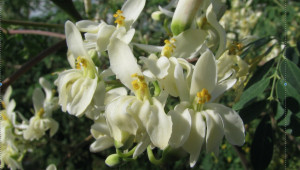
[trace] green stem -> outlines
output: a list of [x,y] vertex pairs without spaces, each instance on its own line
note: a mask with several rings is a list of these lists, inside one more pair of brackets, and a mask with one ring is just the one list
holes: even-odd
[[116,152],[120,157],[125,158],[129,157],[133,155],[135,151],[137,146],[136,146],[128,152],[127,153],[123,153],[121,150],[117,149],[116,148]]
[[150,144],[147,148],[147,152],[148,156],[150,162],[156,165],[161,165],[163,161],[162,162],[163,158],[162,158],[158,160],[156,159],[153,153]]
[[279,80],[280,78],[278,74],[278,71],[279,67],[282,57],[282,55],[280,55],[280,58],[279,56],[275,71],[271,76],[270,78],[273,78],[272,86],[270,96],[269,95],[268,100],[273,101],[271,100],[275,100],[274,99],[273,95],[274,91],[277,78]]

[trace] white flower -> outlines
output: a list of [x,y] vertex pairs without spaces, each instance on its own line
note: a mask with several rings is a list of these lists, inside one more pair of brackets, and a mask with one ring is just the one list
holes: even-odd
[[[83,115],[84,113],[91,104],[93,108],[95,105],[103,105],[104,96],[105,92],[104,84],[99,76],[98,71],[93,62],[89,54],[86,50],[83,45],[83,41],[80,33],[76,27],[71,21],[67,21],[65,25],[65,29],[68,48],[71,53],[68,57],[75,57],[68,60],[72,62],[71,63],[72,69],[64,71],[60,73],[58,79],[54,82],[58,86],[59,98],[59,104],[61,105],[63,112],[68,111],[69,113],[78,117]],[[96,97],[95,94],[101,94]],[[76,66],[74,62],[74,61],[76,61]]]
[[190,154],[190,166],[192,167],[195,165],[200,153],[202,146],[205,146],[208,153],[213,152],[217,155],[219,150],[219,145],[221,144],[224,134],[226,138],[231,144],[238,145],[242,145],[244,142],[244,126],[242,120],[237,113],[233,110],[220,104],[212,103],[208,102],[213,101],[226,90],[233,86],[236,81],[235,79],[227,79],[220,82],[217,81],[217,68],[215,59],[213,54],[207,49],[200,57],[195,66],[192,77],[191,84],[184,81],[182,68],[178,67],[175,70],[175,78],[181,80],[176,82],[183,84],[179,86],[190,88],[181,88],[182,92],[180,94],[181,103],[176,106],[174,110],[169,112],[172,118],[173,126],[172,135],[170,139],[170,145],[176,148],[181,147]]
[[129,44],[134,36],[135,29],[131,28],[132,25],[136,20],[145,6],[145,0],[127,0],[122,7],[122,9],[117,11],[113,18],[116,18],[115,23],[117,23],[117,27],[111,25],[107,25],[103,20],[100,24],[92,21],[87,20],[83,20],[76,23],[76,27],[77,26],[81,32],[85,32],[85,41],[84,45],[89,49],[95,49],[100,52],[107,50],[107,47],[110,42],[111,38],[116,37],[123,41],[124,43]]
[[22,166],[21,162],[15,159],[15,156],[19,154],[18,150],[6,144],[1,143],[0,149],[1,153],[0,155],[1,157],[1,163],[0,168],[2,169],[6,164],[11,170],[22,169],[23,169]]
[[116,141],[122,143],[126,142],[131,136],[135,136],[135,139],[138,144],[133,156],[135,157],[142,153],[150,143],[163,150],[168,144],[171,133],[171,129],[172,123],[170,117],[165,114],[163,103],[156,98],[150,96],[149,88],[145,79],[129,46],[118,39],[113,39],[108,48],[109,57],[112,71],[115,73],[117,78],[128,88],[135,94],[135,96],[121,95],[108,104],[106,110],[106,116],[111,134]]
[[43,86],[46,93],[46,97],[40,88],[36,88],[33,93],[33,98],[32,96],[35,113],[35,114],[30,120],[28,127],[24,130],[23,135],[24,139],[28,140],[32,140],[41,138],[45,133],[45,131],[46,131],[50,129],[50,137],[51,137],[57,132],[58,128],[58,124],[55,120],[51,118],[53,110],[57,108],[54,106],[58,104],[53,102],[57,102],[57,98],[53,98],[51,87],[49,82],[42,78],[40,78],[40,82],[42,86]]

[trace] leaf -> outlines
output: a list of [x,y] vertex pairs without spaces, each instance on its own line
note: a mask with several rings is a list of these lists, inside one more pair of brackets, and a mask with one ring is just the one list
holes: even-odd
[[294,63],[289,60],[286,59],[281,62],[280,67],[281,76],[284,77],[285,77],[286,82],[290,85],[294,87],[298,92],[299,94],[300,92],[300,70],[295,63]]
[[254,83],[259,82],[257,81],[264,79],[267,75],[268,77],[268,72],[270,72],[270,69],[274,69],[272,67],[274,63],[275,60],[273,59],[269,61],[262,66],[257,68],[257,70],[251,78],[247,84],[246,89],[254,84]]
[[255,98],[260,94],[264,92],[264,90],[268,87],[270,80],[268,77],[267,79],[263,79],[252,85],[252,86],[245,90],[241,96],[240,101],[236,103],[233,107],[233,109],[238,110],[239,110],[245,106],[249,101]]
[[259,116],[265,109],[267,102],[266,100],[262,100],[260,101],[254,102],[249,105],[249,106],[242,108],[239,112],[239,114],[242,119],[245,125],[246,124],[250,122]]
[[295,50],[297,49],[290,47],[288,47],[285,52],[285,54],[286,58],[287,58],[291,61],[297,65],[299,62],[299,57],[296,52]]
[[296,89],[288,83],[287,83],[285,87],[284,84],[284,80],[279,80],[278,82],[277,80],[276,87],[276,91],[277,97],[283,106],[284,104],[284,102],[287,97],[291,97],[298,101],[299,104],[300,102],[300,95]]
[[274,146],[273,139],[273,131],[270,123],[269,122],[269,115],[266,115],[262,120],[258,126],[255,132],[255,134],[252,142],[250,156],[252,164],[254,169],[258,170],[262,170],[267,168],[272,158],[273,152],[273,144]]

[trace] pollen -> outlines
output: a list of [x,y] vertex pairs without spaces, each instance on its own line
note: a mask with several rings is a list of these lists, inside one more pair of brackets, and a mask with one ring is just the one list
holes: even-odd
[[2,120],[8,120],[8,118],[6,114],[6,111],[3,111],[1,112]]
[[242,52],[243,44],[235,41],[230,45],[229,50],[229,55],[238,55]]
[[123,15],[123,11],[119,10],[117,10],[117,12],[112,16],[117,19],[115,21],[114,23],[117,23],[119,27],[120,26],[124,26],[125,24],[124,25],[125,21],[124,23],[125,17]]
[[164,42],[165,44],[162,50],[161,55],[162,56],[164,56],[170,58],[176,47],[174,43],[177,41],[175,40],[177,39],[173,38],[170,40],[165,40]]
[[42,108],[38,111],[37,115],[40,117],[42,117],[44,113],[45,113],[44,108]]
[[78,56],[76,60],[76,69],[81,69],[82,67],[87,68],[87,61],[79,56]]
[[206,88],[203,88],[202,91],[197,93],[198,101],[199,104],[203,104],[207,102],[211,99],[211,96]]

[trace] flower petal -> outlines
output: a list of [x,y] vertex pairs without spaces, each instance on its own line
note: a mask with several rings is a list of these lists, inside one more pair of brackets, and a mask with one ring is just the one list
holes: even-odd
[[157,99],[153,98],[153,104],[151,107],[151,112],[146,128],[152,142],[156,147],[158,147],[163,150],[164,149],[168,146],[168,143],[171,136],[172,130],[172,124],[171,117],[166,115],[164,111],[164,109],[162,105]]
[[222,142],[223,137],[224,137],[223,123],[218,113],[213,110],[207,110],[200,112],[205,116],[206,120],[207,127],[206,144],[206,152],[208,153],[215,152],[213,153],[217,156],[219,152],[219,147]]
[[132,44],[145,51],[149,53],[154,53],[161,52],[163,48],[163,46],[158,46],[150,45],[142,44],[132,43]]
[[44,99],[45,101],[45,96],[41,89],[40,88],[36,88],[33,93],[32,98],[34,107],[35,113],[39,112],[42,107],[43,109]]
[[77,22],[76,23],[77,28],[82,32],[95,33],[99,32],[98,31],[100,23],[99,25],[99,23],[88,20],[82,20]]
[[206,130],[205,122],[201,114],[197,113],[195,115],[194,111],[190,110],[189,110],[192,122],[192,124],[189,136],[187,140],[183,146],[183,149],[190,154],[190,167],[194,167],[198,159],[202,146],[204,142]]
[[113,138],[112,138],[108,136],[103,136],[99,138],[94,142],[90,145],[90,152],[100,152],[108,148],[113,146],[114,145],[114,141]]
[[167,114],[171,116],[173,125],[172,126],[172,133],[171,137],[169,141],[169,145],[174,148],[176,148],[180,147],[185,143],[188,138],[189,137],[191,128],[192,122],[190,114],[189,109],[187,109],[182,113],[180,113],[173,110],[172,110]]
[[217,82],[217,71],[215,59],[211,51],[210,52],[208,48],[200,57],[196,63],[192,78],[191,87],[190,91],[191,97],[196,96],[196,93],[201,91],[204,87],[205,88],[207,89],[209,93],[211,93],[215,87]]
[[151,54],[149,57],[149,58],[144,57],[140,57],[140,59],[144,62],[147,67],[158,79],[163,79],[166,75],[167,77],[168,71],[169,66],[170,68],[170,63],[168,58],[164,57],[160,57],[159,59],[151,57],[150,58]]
[[141,142],[138,143],[133,155],[133,158],[136,158],[137,157],[145,151],[148,146],[151,142],[149,137],[148,134],[145,134]]
[[203,43],[207,34],[203,31],[198,29],[189,29],[174,37],[176,41],[175,41],[174,45],[177,47],[175,48],[172,56],[178,58],[189,58],[194,56],[195,54],[199,49]]
[[183,70],[180,64],[175,65],[174,76],[178,92],[180,97],[180,101],[189,101],[190,96],[189,95],[189,91],[187,82],[184,76]]
[[69,49],[73,54],[76,59],[79,56],[88,56],[86,51],[83,46],[83,41],[80,33],[76,26],[71,22],[69,21],[68,20],[65,24],[65,30],[67,45]]
[[104,22],[103,21],[100,25],[99,30],[97,36],[97,50],[100,52],[107,50],[107,47],[110,42],[111,37],[115,31],[117,29],[114,26],[110,25],[108,25]]
[[222,120],[224,127],[224,131],[226,139],[232,144],[234,145],[238,145],[240,146],[244,144],[245,140],[245,131],[243,122],[239,115],[232,109],[227,107],[220,104],[208,103],[206,106],[206,107],[215,111],[218,112],[222,119]]
[[214,89],[211,94],[211,101],[213,101],[217,98],[227,90],[231,88],[236,82],[238,80],[234,79],[227,79],[229,80],[225,80],[218,84]]
[[125,18],[125,23],[127,30],[135,21],[138,18],[144,7],[146,2],[146,0],[127,0],[122,7],[123,15]]
[[116,38],[114,38],[108,47],[108,52],[112,71],[116,74],[117,78],[127,87],[132,90],[133,90],[132,84],[131,83],[134,79],[130,76],[137,73],[138,75],[142,75],[142,73],[137,63],[137,61],[132,52],[129,46],[120,40]]

